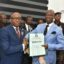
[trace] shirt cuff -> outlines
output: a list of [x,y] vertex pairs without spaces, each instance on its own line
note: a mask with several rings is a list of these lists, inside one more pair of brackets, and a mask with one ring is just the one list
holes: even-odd
[[23,52],[25,50],[25,46],[26,45],[22,44],[23,48]]

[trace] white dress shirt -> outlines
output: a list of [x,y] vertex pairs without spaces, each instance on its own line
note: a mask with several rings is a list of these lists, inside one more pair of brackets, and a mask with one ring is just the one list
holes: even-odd
[[49,30],[53,24],[53,23],[54,22],[50,23],[47,29],[48,32]]

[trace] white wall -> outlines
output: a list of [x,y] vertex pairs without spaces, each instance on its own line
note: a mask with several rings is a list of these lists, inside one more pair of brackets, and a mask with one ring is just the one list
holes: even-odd
[[62,13],[62,17],[61,20],[64,24],[64,0],[49,0],[48,9],[52,9],[56,12],[61,12]]

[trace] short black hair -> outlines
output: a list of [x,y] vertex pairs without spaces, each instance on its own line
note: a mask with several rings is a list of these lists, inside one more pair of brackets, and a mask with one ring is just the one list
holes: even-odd
[[55,16],[57,15],[61,15],[61,12],[57,12],[56,11]]

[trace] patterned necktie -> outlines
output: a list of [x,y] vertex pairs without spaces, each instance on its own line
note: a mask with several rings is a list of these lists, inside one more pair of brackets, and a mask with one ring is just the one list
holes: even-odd
[[20,32],[19,27],[16,27],[16,33],[20,39]]
[[45,30],[44,31],[44,35],[48,34],[47,33],[47,30],[49,25],[47,23]]

